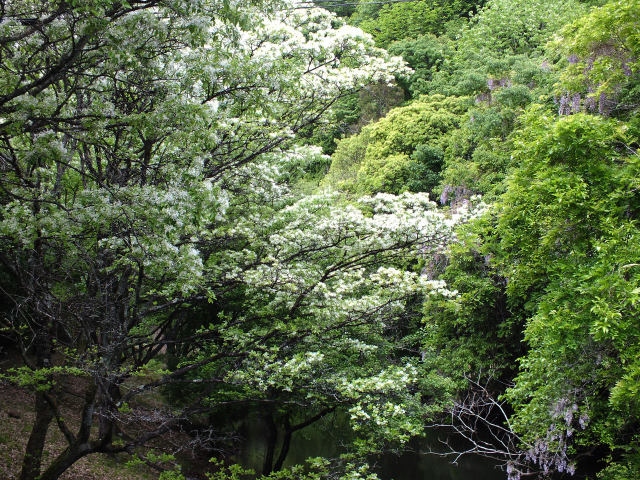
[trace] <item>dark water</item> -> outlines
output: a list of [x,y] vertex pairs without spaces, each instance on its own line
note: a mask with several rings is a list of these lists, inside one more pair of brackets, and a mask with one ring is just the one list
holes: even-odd
[[[438,430],[429,431],[429,438],[414,441],[409,445],[410,451],[399,455],[389,453],[369,459],[369,463],[382,480],[506,480],[506,474],[497,468],[496,464],[482,457],[470,455],[461,458],[456,465],[451,463],[452,458],[439,456],[429,453],[430,447],[436,448],[438,444]],[[284,466],[304,463],[306,458],[319,456],[335,457],[345,450],[340,445],[348,434],[342,422],[331,420],[318,425],[313,425],[293,435],[290,450]],[[248,440],[243,451],[237,461],[246,467],[261,471],[266,446],[265,439],[265,427],[257,420],[247,430]]]
[[452,459],[428,453],[429,449],[419,450],[415,452],[406,453],[400,456],[387,454],[378,459],[375,469],[381,479],[388,480],[506,480],[506,474],[498,469],[496,464],[482,457],[469,455],[459,459],[456,465],[451,463]]

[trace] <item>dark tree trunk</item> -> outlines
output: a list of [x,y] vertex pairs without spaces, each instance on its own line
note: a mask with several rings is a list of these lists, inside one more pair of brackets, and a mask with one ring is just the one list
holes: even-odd
[[[43,452],[49,427],[54,417],[54,412],[48,402],[46,396],[46,392],[36,390],[35,395],[35,411],[36,415],[24,454],[22,469],[18,480],[34,480],[38,478],[40,473]],[[39,369],[48,368],[51,364],[51,332],[53,328],[51,323],[44,322],[35,326],[39,328],[35,336],[33,345],[36,357],[35,362],[35,368]],[[23,354],[26,362],[27,356],[27,351],[24,349]],[[35,245],[39,248],[39,240]]]
[[53,414],[45,398],[43,393],[36,393],[35,404],[36,417],[34,421],[31,433],[25,451],[22,468],[19,480],[34,480],[39,477],[40,473],[42,459],[42,455],[49,426],[53,418]]
[[272,413],[268,413],[264,417],[267,429],[266,438],[267,445],[263,465],[263,475],[269,475],[273,470],[273,463],[277,441],[278,431]]
[[[109,436],[104,443],[90,443],[91,428],[93,424],[93,416],[97,387],[92,383],[85,393],[85,402],[81,412],[81,419],[78,434],[74,435],[63,422],[59,427],[63,430],[68,442],[68,447],[61,453],[40,473],[42,452],[46,435],[46,429],[54,417],[54,412],[43,394],[37,394],[37,405],[39,400],[41,410],[37,408],[37,416],[25,456],[25,464],[32,459],[37,459],[37,465],[32,461],[28,471],[23,465],[23,470],[19,480],[56,480],[69,468],[81,458],[100,449],[104,444],[111,440]],[[47,423],[44,429],[38,436],[40,443],[36,444],[34,433],[37,429],[39,416],[41,411],[45,413]],[[30,453],[32,438],[34,445],[39,447],[36,456]]]
[[[111,384],[107,388],[107,393],[102,393],[101,396],[98,407],[103,412],[108,412],[115,408],[115,403],[121,399],[121,395],[120,388],[116,385]],[[99,423],[98,436],[103,444],[109,444],[113,440],[113,436],[116,432],[114,430],[115,425],[112,419],[108,415],[100,415]],[[91,417],[89,414],[88,421],[91,422]]]
[[88,444],[83,452],[73,447],[69,447],[56,458],[37,479],[39,480],[56,480],[69,468],[82,457],[89,453]]
[[285,430],[282,444],[278,458],[275,463],[273,467],[273,471],[277,472],[281,470],[285,460],[288,454],[290,447],[292,435],[294,431],[291,427],[289,417],[287,414],[284,421],[285,423]]

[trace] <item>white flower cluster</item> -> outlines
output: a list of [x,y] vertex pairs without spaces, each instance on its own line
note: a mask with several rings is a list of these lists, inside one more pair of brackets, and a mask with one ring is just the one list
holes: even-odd
[[412,364],[408,364],[401,366],[392,366],[382,371],[378,374],[370,377],[361,378],[344,382],[340,387],[342,393],[349,398],[359,399],[364,395],[371,392],[378,393],[385,393],[400,392],[406,389],[417,380],[417,370]]
[[448,290],[442,281],[428,280],[425,276],[393,265],[400,258],[409,258],[441,251],[453,237],[455,225],[466,217],[460,214],[453,218],[437,210],[425,194],[381,195],[362,199],[358,205],[346,203],[334,192],[304,198],[280,209],[247,211],[227,230],[236,238],[244,238],[245,249],[229,250],[210,268],[227,281],[241,282],[258,298],[264,298],[263,308],[284,312],[295,310],[303,311],[326,322],[353,321],[373,315],[381,323],[404,308],[403,299],[410,295],[427,294],[453,297],[457,293]]
[[357,400],[349,410],[350,417],[354,430],[366,429],[381,432],[387,438],[392,438],[403,443],[413,436],[419,434],[423,427],[418,415],[410,414],[410,411],[415,412],[420,410],[420,402],[419,395],[413,395],[409,393],[412,385],[417,379],[417,370],[412,365],[391,367],[372,377],[356,379],[349,385],[343,385],[343,392],[349,397]]
[[[291,118],[297,118],[302,123],[318,116],[337,96],[374,82],[393,82],[395,74],[409,71],[401,59],[375,47],[372,38],[357,28],[343,24],[333,14],[321,9],[275,9],[263,17],[250,13],[250,7],[241,8],[247,15],[249,25],[215,22],[208,32],[211,39],[202,47],[187,47],[177,55],[172,65],[176,75],[190,86],[183,95],[186,101],[210,103],[218,138],[226,137],[238,142],[294,138],[298,125],[291,125]],[[238,104],[250,104],[260,107],[249,109],[238,109]],[[233,95],[219,95],[227,90]]]

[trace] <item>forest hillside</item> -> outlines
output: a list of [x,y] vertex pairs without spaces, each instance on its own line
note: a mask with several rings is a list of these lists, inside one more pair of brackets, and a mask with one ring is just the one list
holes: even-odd
[[15,480],[95,479],[224,480],[391,480],[381,459],[411,451],[455,461],[462,457],[489,458],[492,472],[507,480],[563,478],[629,480],[640,479],[640,0],[13,0],[0,0],[0,477]]

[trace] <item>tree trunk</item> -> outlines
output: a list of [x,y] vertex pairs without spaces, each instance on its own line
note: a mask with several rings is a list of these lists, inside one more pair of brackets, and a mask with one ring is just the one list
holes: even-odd
[[273,467],[273,471],[277,472],[281,470],[285,460],[288,454],[290,447],[292,435],[294,431],[291,427],[288,414],[286,415],[284,420],[285,424],[285,429],[283,441],[278,458],[275,463]]
[[[46,440],[48,429],[54,417],[54,412],[47,401],[45,392],[36,390],[35,395],[35,411],[36,415],[24,454],[22,469],[18,480],[34,480],[39,477],[42,461],[42,455]],[[41,325],[34,338],[34,346],[36,355],[35,368],[40,369],[49,367],[51,364],[51,333],[52,327],[51,323],[45,323],[46,327]],[[26,350],[23,353],[26,360],[27,354]]]
[[59,455],[54,460],[36,480],[58,480],[61,475],[76,462],[81,458],[92,452],[87,443],[79,448],[76,445],[69,447]]
[[266,436],[266,440],[267,444],[266,449],[263,466],[263,475],[269,475],[273,470],[273,463],[277,441],[278,433],[277,428],[272,413],[268,413],[264,417],[267,429]]
[[36,415],[26,448],[23,460],[22,468],[19,480],[35,480],[39,476],[41,467],[42,455],[49,426],[53,418],[53,413],[45,399],[43,393],[36,393],[35,404]]

